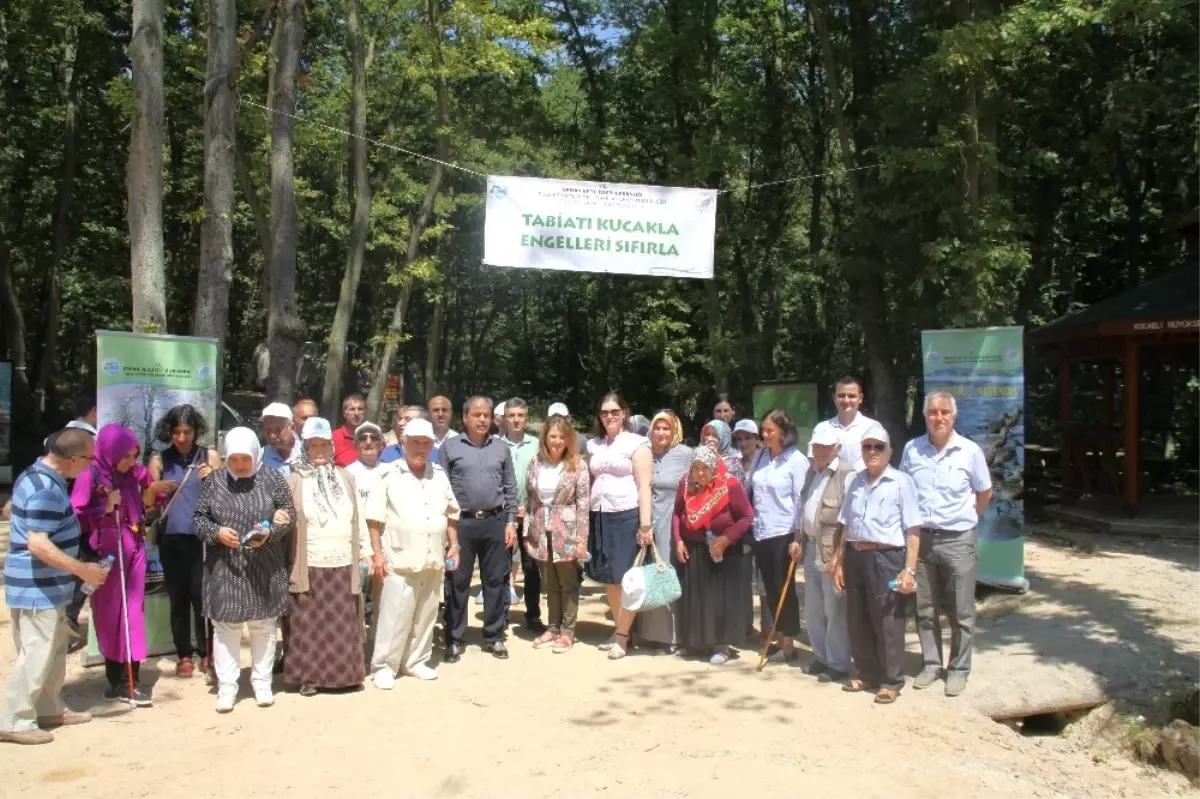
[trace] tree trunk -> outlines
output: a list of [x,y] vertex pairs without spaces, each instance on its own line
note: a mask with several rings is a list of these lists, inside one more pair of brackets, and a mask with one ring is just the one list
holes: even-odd
[[321,407],[330,408],[337,407],[341,397],[347,338],[362,270],[370,218],[372,197],[369,179],[366,140],[366,65],[364,39],[361,22],[361,0],[349,0],[347,7],[347,32],[353,72],[350,112],[350,160],[351,186],[354,202],[349,250],[337,305],[329,336]]
[[57,344],[59,333],[61,303],[59,274],[70,236],[70,213],[76,167],[77,121],[75,70],[78,46],[78,27],[72,22],[66,29],[62,65],[65,94],[63,173],[55,214],[52,256],[46,276],[47,287],[44,307],[43,348],[37,371],[36,389],[42,397],[50,389],[57,363]]
[[269,284],[268,341],[270,360],[266,389],[269,399],[290,404],[295,400],[297,367],[303,333],[296,309],[295,284],[297,252],[297,214],[295,202],[293,134],[297,79],[303,36],[303,0],[282,0],[278,22],[280,33],[273,105],[280,113],[272,115],[271,157],[272,207],[272,239]]
[[130,52],[134,90],[137,106],[133,114],[127,172],[128,218],[131,251],[133,318],[133,329],[151,332],[164,331],[166,326],[165,275],[162,209],[162,153],[164,140],[163,49],[164,0],[132,0],[132,33]]
[[236,136],[233,86],[237,13],[235,0],[208,0],[207,58],[206,79],[203,96],[205,114],[204,143],[204,195],[205,213],[200,232],[200,265],[193,326],[194,335],[218,338],[218,351],[222,353],[227,327],[229,295],[234,265],[233,241],[234,183]]
[[440,376],[439,367],[442,355],[443,344],[442,340],[444,328],[447,297],[443,294],[434,305],[427,340],[427,354],[424,373],[424,391],[426,398],[434,396],[439,392],[438,380]]
[[269,307],[269,265],[271,261],[272,230],[269,213],[263,204],[251,171],[248,156],[239,136],[235,143],[235,165],[238,182],[242,184],[243,193],[251,211],[262,252],[262,261],[263,267],[260,273],[260,302],[264,308]]

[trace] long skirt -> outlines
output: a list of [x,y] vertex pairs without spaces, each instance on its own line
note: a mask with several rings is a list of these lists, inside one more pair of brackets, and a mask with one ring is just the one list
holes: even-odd
[[685,648],[698,649],[734,645],[744,640],[752,609],[748,603],[744,586],[743,548],[739,545],[727,548],[720,563],[713,563],[706,543],[685,540],[689,561],[677,566],[683,594],[678,602],[680,645]]
[[359,598],[350,592],[351,571],[357,572],[354,566],[328,568],[308,567],[309,592],[292,595],[284,678],[287,684],[327,689],[334,689],[360,686],[365,678],[362,621],[359,609]]

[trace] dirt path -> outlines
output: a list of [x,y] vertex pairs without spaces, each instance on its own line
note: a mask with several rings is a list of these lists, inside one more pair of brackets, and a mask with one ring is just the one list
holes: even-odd
[[[177,681],[168,658],[143,671],[156,678],[154,708],[131,712],[99,706],[103,675],[70,663],[68,699],[74,707],[98,709],[105,716],[89,725],[63,730],[49,747],[0,747],[0,796],[219,796],[316,795],[484,796],[754,796],[802,794],[875,797],[1146,796],[1192,795],[1195,791],[1179,776],[1117,758],[1098,763],[1076,740],[1024,738],[982,716],[968,699],[907,690],[896,705],[885,709],[781,665],[756,674],[752,652],[722,668],[646,654],[611,663],[590,645],[558,657],[514,637],[510,661],[497,662],[473,646],[461,663],[442,667],[437,683],[400,680],[395,690],[304,698],[283,692],[272,709],[255,708],[246,687],[233,714],[217,716],[213,696],[201,680]],[[1006,648],[1019,645],[1000,623],[1026,613],[1053,614],[1053,602],[1089,618],[1075,643],[1067,635],[1029,644],[1033,658],[1074,660],[1090,668],[1113,646],[1101,630],[1112,626],[1119,637],[1157,623],[1156,636],[1193,657],[1197,649],[1195,552],[1176,560],[1116,551],[1087,554],[1030,540],[1029,563],[1036,598],[1040,581],[1064,586],[1062,595],[993,617],[981,642],[971,691],[985,692],[984,665],[1010,656]],[[594,587],[585,603],[581,635],[592,644],[604,638],[601,602]],[[13,645],[7,631],[0,632],[0,680],[11,670]],[[1136,590],[1122,584],[1134,570]]]

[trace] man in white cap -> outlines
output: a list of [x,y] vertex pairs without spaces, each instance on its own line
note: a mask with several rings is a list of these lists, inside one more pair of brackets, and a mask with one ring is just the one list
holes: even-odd
[[745,477],[743,481],[743,487],[748,488],[750,484],[750,478],[755,457],[759,450],[761,443],[759,428],[755,421],[751,419],[743,419],[736,422],[733,428],[733,443],[741,455],[741,460]]
[[502,401],[494,407],[492,423],[496,430],[495,436],[504,440],[507,431],[505,414],[506,412],[506,403]]
[[916,488],[911,478],[888,464],[892,453],[888,432],[876,422],[863,432],[860,448],[865,467],[849,484],[838,521],[845,527],[835,542],[832,571],[835,588],[844,589],[852,655],[858,676],[845,684],[844,691],[874,691],[876,704],[892,704],[905,684],[902,669],[905,646],[905,611],[908,595],[914,592],[917,560],[919,552],[921,516]]
[[360,508],[365,507],[365,503],[370,493],[387,467],[380,459],[382,449],[383,433],[380,427],[373,422],[367,421],[359,425],[354,432],[354,444],[358,459],[344,468],[354,477],[360,498]]
[[983,450],[972,440],[954,432],[957,410],[955,397],[947,392],[935,391],[925,396],[924,409],[928,433],[907,443],[901,461],[901,470],[911,476],[916,486],[923,521],[917,575],[916,602],[917,628],[923,656],[923,670],[914,681],[914,688],[921,689],[934,685],[941,675],[943,652],[940,615],[947,616],[950,630],[950,646],[944,693],[955,697],[965,690],[970,670],[973,644],[976,561],[976,524],[991,501],[993,483]]
[[[565,403],[559,402],[555,402],[550,405],[547,410],[547,419],[557,416],[561,416],[569,423],[573,424],[569,410]],[[577,451],[581,457],[587,458],[587,436],[577,431]]]
[[863,433],[876,421],[859,412],[864,400],[861,384],[856,377],[846,376],[837,381],[833,397],[838,414],[825,422],[838,432],[840,441],[840,457],[846,459],[855,471],[860,471],[865,465],[859,448]]
[[460,509],[444,469],[428,459],[434,444],[433,426],[423,418],[408,422],[404,432],[404,458],[387,471],[368,501],[366,515],[374,552],[372,573],[384,584],[377,605],[377,624],[370,669],[375,686],[390,691],[398,675],[409,675],[421,680],[437,679],[437,672],[429,666],[441,586],[447,561],[457,566],[460,549],[456,538]]
[[815,660],[808,670],[823,682],[842,682],[850,677],[851,656],[844,590],[835,585],[829,569],[834,559],[835,545],[842,528],[840,517],[847,488],[856,475],[845,459],[839,457],[840,439],[836,430],[822,422],[814,429],[810,442],[812,455],[795,525],[795,539],[790,549],[792,560],[803,563],[805,578],[804,604],[806,623]]
[[275,469],[285,477],[291,473],[291,464],[300,457],[301,449],[293,422],[294,418],[292,409],[280,402],[272,402],[263,409],[262,416],[262,424],[267,446],[263,451],[262,458],[263,465]]

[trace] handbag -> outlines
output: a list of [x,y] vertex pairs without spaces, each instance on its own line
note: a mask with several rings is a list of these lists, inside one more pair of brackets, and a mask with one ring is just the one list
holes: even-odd
[[199,456],[188,466],[184,476],[180,481],[175,491],[161,511],[155,511],[155,517],[148,521],[144,520],[144,538],[148,546],[157,546],[161,535],[161,525],[165,523],[168,512],[180,494],[183,487],[196,465],[200,460]]
[[[651,610],[666,606],[680,598],[683,593],[676,571],[662,560],[655,544],[652,542],[640,549],[633,566],[622,578],[622,608],[632,612]],[[651,551],[654,563],[644,564],[646,549]]]

